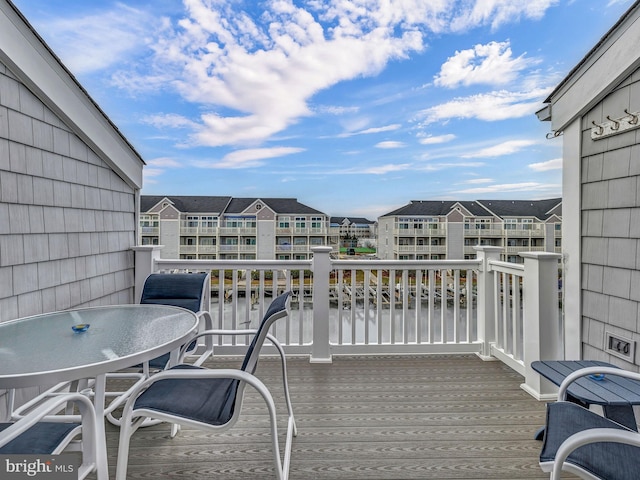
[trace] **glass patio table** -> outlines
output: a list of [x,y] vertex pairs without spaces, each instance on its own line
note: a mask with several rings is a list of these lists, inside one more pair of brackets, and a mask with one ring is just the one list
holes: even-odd
[[[94,403],[96,410],[98,434],[98,478],[108,478],[104,419],[106,374],[146,362],[168,352],[172,352],[172,360],[176,362],[179,348],[188,342],[197,330],[199,320],[193,312],[182,308],[162,305],[144,305],[132,304],[78,309],[44,314],[0,323],[0,389],[10,389],[54,384],[83,379],[95,379]],[[89,325],[86,330],[73,331],[72,326]]]

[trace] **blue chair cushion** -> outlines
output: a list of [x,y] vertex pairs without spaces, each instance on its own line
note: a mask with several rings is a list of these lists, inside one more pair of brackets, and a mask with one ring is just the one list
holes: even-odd
[[[51,454],[58,446],[79,424],[73,423],[63,423],[39,422],[22,434],[16,438],[0,448],[0,454],[4,455],[15,454]],[[0,423],[0,431],[7,429],[12,423]]]
[[176,306],[188,309],[194,312],[198,312],[201,308],[203,284],[207,274],[203,273],[185,274],[153,274],[149,276],[145,282],[140,303],[145,304],[159,304]]
[[[234,412],[236,397],[239,381],[227,378],[215,379],[166,379],[155,382],[136,399],[134,410],[142,408],[167,413],[196,421],[213,425],[225,425],[232,417]],[[202,369],[191,365],[181,364],[169,370],[184,369]]]
[[[155,304],[175,306],[180,307],[196,312],[200,311],[202,303],[203,283],[207,277],[207,273],[185,273],[181,274],[152,274],[146,279],[141,298],[141,304]],[[151,369],[164,369],[168,362],[170,357],[169,352],[152,360],[148,363]],[[192,350],[197,346],[195,341],[189,345],[188,350]]]
[[[628,480],[637,480],[640,469],[640,448],[624,444],[609,442],[599,442],[583,446],[577,449],[568,457],[567,461],[584,469],[596,476],[605,479]],[[548,404],[546,425],[544,441],[540,457],[540,462],[549,462],[554,460],[556,453],[562,442],[575,433],[594,428],[612,428],[624,430],[629,430],[621,425],[607,419],[571,402],[556,402]]]

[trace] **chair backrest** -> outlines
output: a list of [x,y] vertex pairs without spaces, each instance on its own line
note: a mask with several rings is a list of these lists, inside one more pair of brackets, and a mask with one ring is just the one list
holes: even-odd
[[202,310],[209,310],[208,305],[203,305],[204,300],[207,298],[207,291],[210,287],[209,277],[209,273],[182,273],[170,274],[156,273],[148,276],[145,282],[140,303],[143,304],[159,304],[176,306],[188,309],[194,312]]
[[291,292],[287,291],[273,299],[259,326],[257,331],[250,345],[241,368],[241,370],[254,374],[259,359],[260,351],[271,325],[277,320],[288,315]]

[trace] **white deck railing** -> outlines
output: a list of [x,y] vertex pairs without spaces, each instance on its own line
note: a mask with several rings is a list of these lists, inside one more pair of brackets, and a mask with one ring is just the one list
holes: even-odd
[[[256,328],[273,296],[287,290],[293,291],[291,314],[284,322],[278,322],[274,332],[290,354],[308,354],[313,362],[330,362],[333,354],[475,353],[486,359],[499,359],[525,376],[525,389],[538,397],[545,396],[536,374],[529,369],[531,361],[541,358],[559,358],[561,342],[548,340],[549,332],[561,332],[558,314],[558,255],[540,252],[524,253],[525,265],[499,262],[500,247],[477,247],[478,260],[404,261],[370,260],[337,260],[330,257],[331,247],[313,247],[313,260],[168,260],[159,258],[160,247],[136,247],[136,295],[140,294],[142,284],[149,273],[159,271],[211,271],[211,312],[216,329]],[[215,355],[242,354],[247,338],[223,337],[216,344]]]

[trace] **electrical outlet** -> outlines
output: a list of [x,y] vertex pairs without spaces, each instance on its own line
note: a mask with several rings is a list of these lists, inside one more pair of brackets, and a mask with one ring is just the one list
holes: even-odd
[[635,354],[635,341],[632,340],[623,336],[606,331],[605,334],[605,340],[604,349],[606,352],[618,357],[622,358],[632,363],[634,362]]

